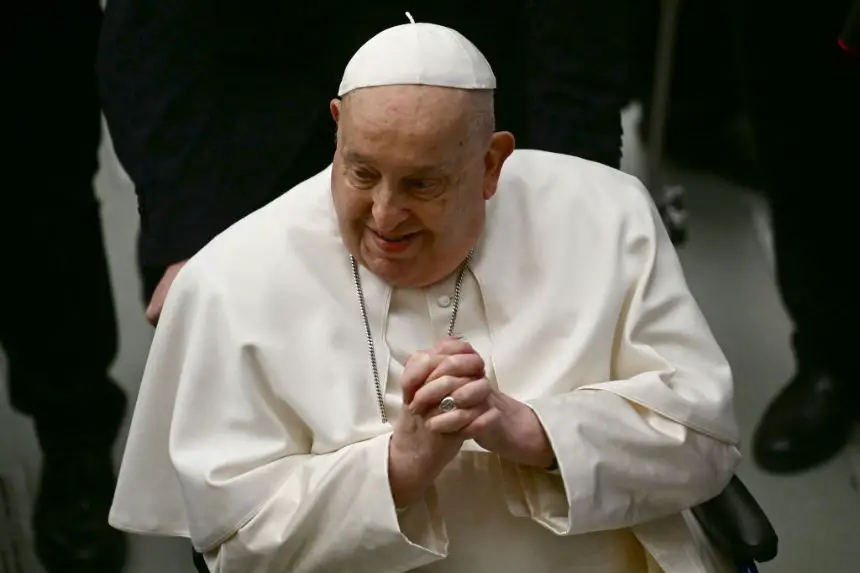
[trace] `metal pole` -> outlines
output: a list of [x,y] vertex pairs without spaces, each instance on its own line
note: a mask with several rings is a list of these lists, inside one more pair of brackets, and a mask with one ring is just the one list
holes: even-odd
[[674,43],[676,31],[677,18],[680,6],[682,0],[661,0],[660,22],[658,36],[658,45],[655,64],[655,75],[650,116],[649,143],[647,153],[647,167],[648,187],[653,197],[658,198],[663,192],[662,165],[666,123],[668,113]]

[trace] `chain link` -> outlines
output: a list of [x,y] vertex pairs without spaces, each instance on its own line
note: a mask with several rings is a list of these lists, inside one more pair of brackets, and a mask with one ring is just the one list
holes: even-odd
[[[363,321],[369,359],[381,421],[386,424],[388,419],[385,409],[384,394],[380,378],[374,343],[369,321],[366,303],[360,278],[359,267],[355,258],[350,254],[350,260],[355,288]],[[453,335],[460,306],[462,283],[474,251],[470,250],[466,258],[460,267],[455,284],[452,313],[450,318],[447,332],[448,336]]]

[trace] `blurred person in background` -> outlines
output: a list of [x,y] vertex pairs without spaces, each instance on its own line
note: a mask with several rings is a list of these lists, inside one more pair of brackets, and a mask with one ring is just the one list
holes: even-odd
[[92,183],[97,170],[101,123],[94,68],[101,15],[99,0],[48,0],[12,3],[12,54],[7,69],[9,106],[5,120],[12,143],[5,151],[9,171],[17,173],[17,179],[4,185],[0,205],[0,251],[6,268],[0,283],[0,345],[7,356],[10,403],[15,410],[31,418],[43,457],[33,519],[36,553],[48,573],[119,573],[126,555],[122,535],[109,527],[106,520],[114,489],[111,450],[126,410],[126,397],[108,373],[117,352],[117,327],[109,273],[104,248],[99,206]]
[[850,276],[857,257],[857,212],[847,207],[844,201],[859,190],[857,164],[860,154],[860,60],[856,46],[860,4],[855,0],[827,0],[813,4],[791,4],[770,0],[757,0],[743,4],[744,40],[752,114],[762,162],[767,178],[767,192],[771,207],[778,282],[783,301],[794,326],[793,346],[796,359],[796,375],[770,404],[755,433],[754,452],[756,463],[769,472],[788,473],[805,470],[828,460],[844,448],[860,413],[860,366],[855,355],[859,344],[860,305]]
[[[739,15],[731,2],[712,2],[708,0],[675,0],[679,5],[677,17],[670,91],[670,101],[665,134],[665,158],[682,167],[709,172],[755,189],[762,183],[750,126],[745,82],[739,66],[739,58],[743,57],[738,45]],[[665,0],[642,0],[631,3],[630,17],[632,30],[633,87],[634,97],[642,103],[643,118],[638,127],[643,141],[647,144],[650,138],[648,117],[651,111],[659,21]]]
[[[211,3],[194,0],[111,0],[107,7],[98,68],[105,113],[119,160],[135,183],[141,219],[139,253],[148,318],[155,324],[170,285],[185,261],[221,231],[330,163],[334,149],[334,128],[323,109],[337,85],[341,65],[373,31],[405,21],[401,10],[387,4],[363,6],[359,14],[347,2],[307,5],[273,0],[253,4],[253,9],[234,3]],[[452,25],[471,38],[492,61],[504,95],[497,101],[498,127],[519,133],[519,146],[572,154],[616,167],[620,166],[622,129],[619,115],[629,96],[627,0],[512,2],[504,11],[490,1],[421,1],[408,5],[416,20]]]
[[[805,470],[833,458],[847,442],[860,413],[860,375],[852,354],[859,341],[855,326],[860,320],[860,308],[845,270],[855,256],[854,213],[843,207],[843,196],[858,187],[855,162],[860,156],[860,72],[855,39],[860,9],[856,0],[827,0],[812,7],[791,6],[774,0],[722,3],[683,0],[678,17],[666,145],[667,157],[683,166],[710,171],[756,189],[764,189],[771,209],[779,290],[794,327],[793,344],[797,373],[766,410],[754,436],[754,458],[763,469],[780,474]],[[637,46],[656,44],[656,26],[662,1],[636,2],[632,12]],[[634,93],[641,98],[647,115],[653,72],[653,50],[638,51]],[[647,121],[642,122],[643,137],[648,140]]]

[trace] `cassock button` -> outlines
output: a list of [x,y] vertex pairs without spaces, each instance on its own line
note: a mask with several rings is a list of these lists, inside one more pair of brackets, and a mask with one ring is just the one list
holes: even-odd
[[438,297],[437,302],[440,307],[446,308],[450,306],[451,302],[452,302],[451,297],[445,295]]

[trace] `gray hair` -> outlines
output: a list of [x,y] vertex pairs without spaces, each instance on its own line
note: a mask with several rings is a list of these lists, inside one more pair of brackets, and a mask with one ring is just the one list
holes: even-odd
[[488,145],[491,137],[495,131],[495,123],[494,94],[493,90],[477,90],[470,93],[471,109],[469,113],[470,117],[470,136],[475,141],[481,142],[482,145]]

